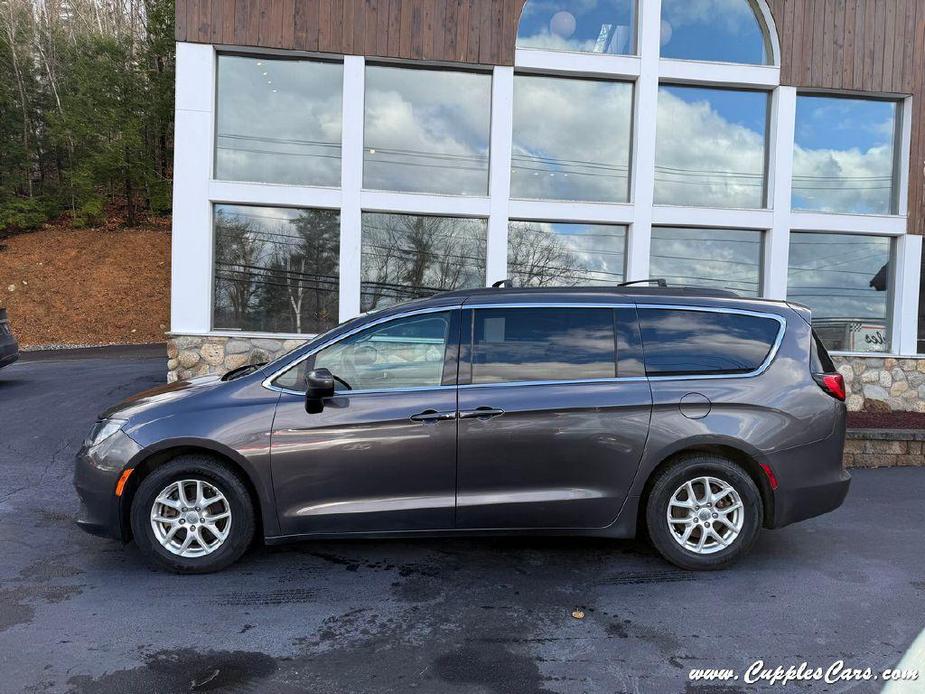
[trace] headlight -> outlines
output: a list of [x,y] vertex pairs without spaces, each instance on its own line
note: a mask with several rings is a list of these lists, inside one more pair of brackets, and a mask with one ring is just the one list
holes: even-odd
[[97,445],[110,437],[120,430],[122,426],[126,425],[126,420],[116,419],[108,419],[106,420],[98,421],[94,426],[86,440],[86,446],[91,447]]

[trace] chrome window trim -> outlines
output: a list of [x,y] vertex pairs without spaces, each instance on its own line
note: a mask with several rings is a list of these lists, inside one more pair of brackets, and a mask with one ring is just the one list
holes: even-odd
[[[432,313],[453,311],[460,309],[461,305],[453,305],[422,308],[382,317],[359,326],[343,334],[328,339],[304,354],[296,360],[275,371],[265,378],[261,383],[263,387],[276,392],[300,395],[305,393],[273,385],[272,381],[323,349],[333,344],[364,330],[386,322],[403,318]],[[345,393],[354,394],[385,392],[403,392],[457,387],[456,386],[426,386],[407,388],[381,389],[373,389],[350,391]]]
[[366,394],[416,392],[454,388],[464,389],[542,385],[572,385],[648,381],[679,381],[751,378],[761,375],[770,367],[779,350],[786,332],[786,319],[781,315],[742,308],[715,307],[681,304],[550,302],[538,303],[497,303],[461,304],[422,308],[381,318],[358,327],[344,334],[328,340],[307,352],[298,359],[272,373],[260,383],[264,387],[277,392],[304,396],[302,392],[272,385],[273,380],[311,356],[331,345],[366,329],[390,321],[417,315],[465,309],[558,308],[587,308],[608,309],[623,308],[694,311],[744,315],[776,320],[779,325],[778,334],[766,358],[758,368],[750,372],[738,374],[701,374],[662,376],[640,376],[591,379],[517,381],[494,383],[464,384],[347,391],[338,395],[345,396]]

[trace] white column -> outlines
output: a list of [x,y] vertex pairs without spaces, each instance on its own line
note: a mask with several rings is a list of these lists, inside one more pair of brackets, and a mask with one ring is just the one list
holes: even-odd
[[896,183],[898,192],[897,213],[904,216],[908,215],[909,207],[910,167],[912,122],[913,116],[912,97],[907,97],[899,104],[900,112],[900,142],[899,155],[897,159]]
[[213,131],[214,124],[215,54],[211,45],[177,42],[176,50],[175,126],[172,230],[171,317],[171,332],[201,334],[211,330],[212,267],[212,232],[208,185],[212,175]]
[[361,56],[344,56],[344,66],[342,120],[342,202],[340,222],[339,293],[339,317],[341,322],[360,314],[361,258],[361,217],[360,192],[362,188],[365,81],[365,59]]
[[512,146],[514,73],[512,67],[496,66],[493,73],[492,88],[489,178],[490,209],[489,213],[486,264],[486,285],[507,278],[508,223]]
[[917,351],[919,297],[921,271],[923,238],[917,235],[905,235],[896,238],[894,285],[894,296],[892,310],[892,345],[891,352],[903,355],[914,355]]
[[661,26],[661,0],[640,0],[638,52],[641,60],[641,74],[635,85],[634,127],[636,134],[633,156],[631,196],[635,211],[634,220],[629,230],[626,268],[626,280],[648,279],[649,273],[651,233],[655,174],[656,120],[658,94],[658,68]]
[[786,299],[789,261],[789,237],[791,226],[791,200],[796,102],[797,93],[794,87],[779,87],[773,92],[771,100],[771,125],[769,135],[769,171],[768,175],[769,203],[773,212],[773,222],[766,239],[763,269],[763,292],[765,297],[775,299]]

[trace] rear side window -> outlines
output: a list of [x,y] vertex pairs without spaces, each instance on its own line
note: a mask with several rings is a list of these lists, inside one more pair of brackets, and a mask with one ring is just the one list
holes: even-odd
[[749,373],[759,368],[766,359],[776,340],[780,329],[780,323],[774,319],[745,314],[674,309],[651,309],[639,308],[638,312],[645,354],[646,373],[650,376],[708,375]]
[[615,377],[615,344],[613,311],[609,309],[553,308],[506,308],[476,310],[474,315],[472,353],[472,384],[544,380],[565,381]]

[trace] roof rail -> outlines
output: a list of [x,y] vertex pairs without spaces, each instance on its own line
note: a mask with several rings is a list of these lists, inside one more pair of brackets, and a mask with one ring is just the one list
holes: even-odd
[[621,287],[625,287],[640,284],[655,284],[659,287],[664,288],[668,288],[667,280],[660,278],[651,278],[649,279],[645,279],[621,282],[616,286]]
[[495,282],[490,286],[493,288],[504,288],[509,289],[514,287],[513,280],[509,278],[501,280]]

